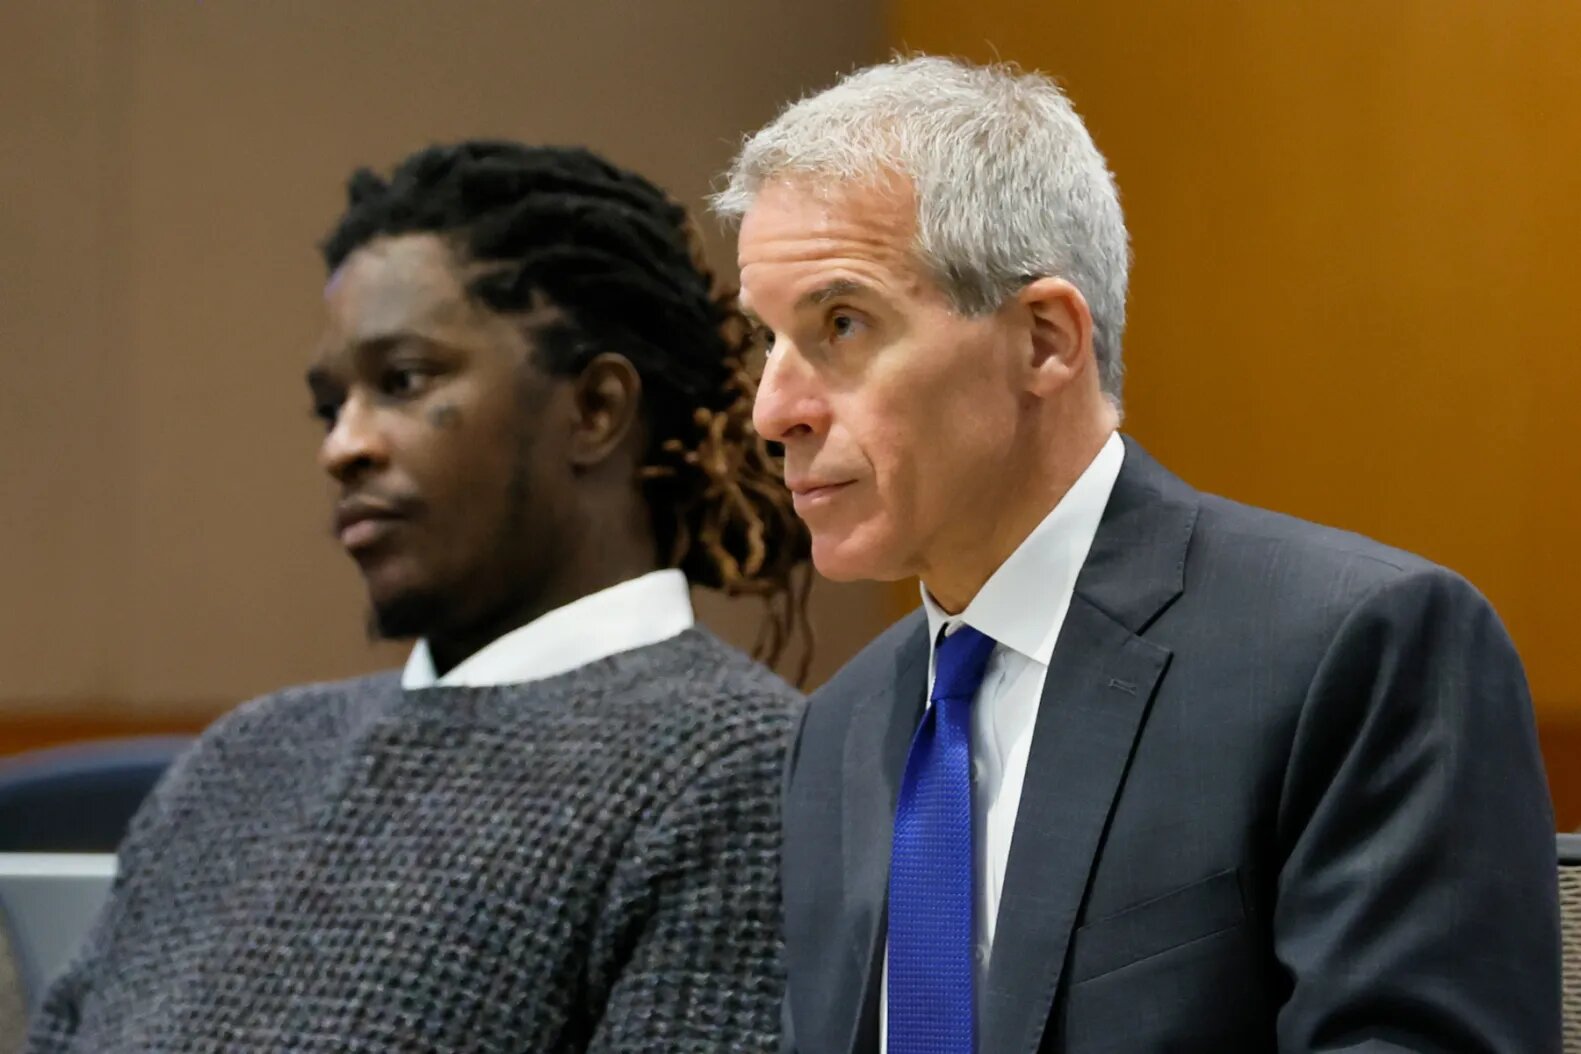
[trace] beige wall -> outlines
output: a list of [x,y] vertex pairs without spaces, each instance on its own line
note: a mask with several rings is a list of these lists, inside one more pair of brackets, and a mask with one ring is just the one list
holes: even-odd
[[[325,532],[327,489],[317,475],[301,373],[315,332],[322,277],[314,245],[339,210],[343,177],[358,163],[386,164],[425,142],[483,134],[591,145],[696,203],[744,130],[762,123],[786,98],[876,54],[881,29],[875,3],[843,1],[533,0],[368,3],[27,0],[7,4],[0,44],[0,328],[6,383],[0,384],[0,454],[6,478],[0,532],[0,701],[212,706],[291,682],[349,674],[398,659],[363,642],[361,585]],[[883,607],[875,589],[820,586],[816,605],[822,673],[871,635]],[[738,639],[752,639],[757,608],[705,602],[706,618]],[[713,237],[715,260],[730,260],[729,239]]]

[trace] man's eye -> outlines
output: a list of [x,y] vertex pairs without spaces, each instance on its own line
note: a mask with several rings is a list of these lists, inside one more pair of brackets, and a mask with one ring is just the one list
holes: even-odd
[[835,313],[831,318],[830,325],[831,331],[835,339],[844,339],[854,335],[861,327],[861,321],[852,315],[844,313]]
[[432,378],[432,374],[423,369],[404,367],[386,369],[381,376],[380,389],[383,394],[394,397],[409,397],[419,393],[426,388]]
[[764,350],[765,354],[772,354],[775,342],[775,335],[773,330],[766,326],[758,325],[755,329],[753,339],[756,344]]
[[324,426],[326,430],[333,429],[338,417],[341,406],[339,401],[331,402],[315,402],[311,411],[312,417]]

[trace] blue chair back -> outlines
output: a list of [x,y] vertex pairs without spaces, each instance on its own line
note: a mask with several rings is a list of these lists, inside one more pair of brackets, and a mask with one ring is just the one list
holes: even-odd
[[114,853],[124,836],[130,820],[169,765],[192,741],[184,737],[140,737],[85,742],[40,750],[0,760],[0,852],[49,853]]

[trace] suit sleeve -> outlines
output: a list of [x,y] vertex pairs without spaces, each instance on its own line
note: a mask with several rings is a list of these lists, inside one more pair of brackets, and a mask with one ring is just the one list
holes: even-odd
[[780,786],[788,721],[763,734],[724,745],[670,805],[634,836],[609,895],[601,957],[609,965],[593,969],[611,976],[588,1054],[730,1051],[771,1053],[778,1049],[780,1012],[784,989],[779,892]]
[[1272,922],[1275,953],[1290,977],[1291,995],[1278,1016],[1280,1051],[1550,1054],[1560,1049],[1560,961],[1553,819],[1526,681],[1512,643],[1488,603],[1462,580],[1438,568],[1401,574],[1369,594],[1343,621],[1314,677],[1296,731],[1278,816],[1282,859]]

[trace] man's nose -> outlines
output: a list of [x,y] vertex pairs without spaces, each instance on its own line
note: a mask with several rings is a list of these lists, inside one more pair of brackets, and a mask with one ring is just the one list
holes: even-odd
[[767,359],[754,404],[753,423],[759,434],[770,441],[783,442],[799,436],[820,435],[827,431],[829,420],[828,405],[815,372],[794,347],[781,340]]
[[361,474],[387,463],[389,452],[387,439],[379,427],[375,410],[363,399],[354,395],[346,400],[338,410],[333,424],[320,446],[319,463],[325,471],[342,484],[348,483]]

